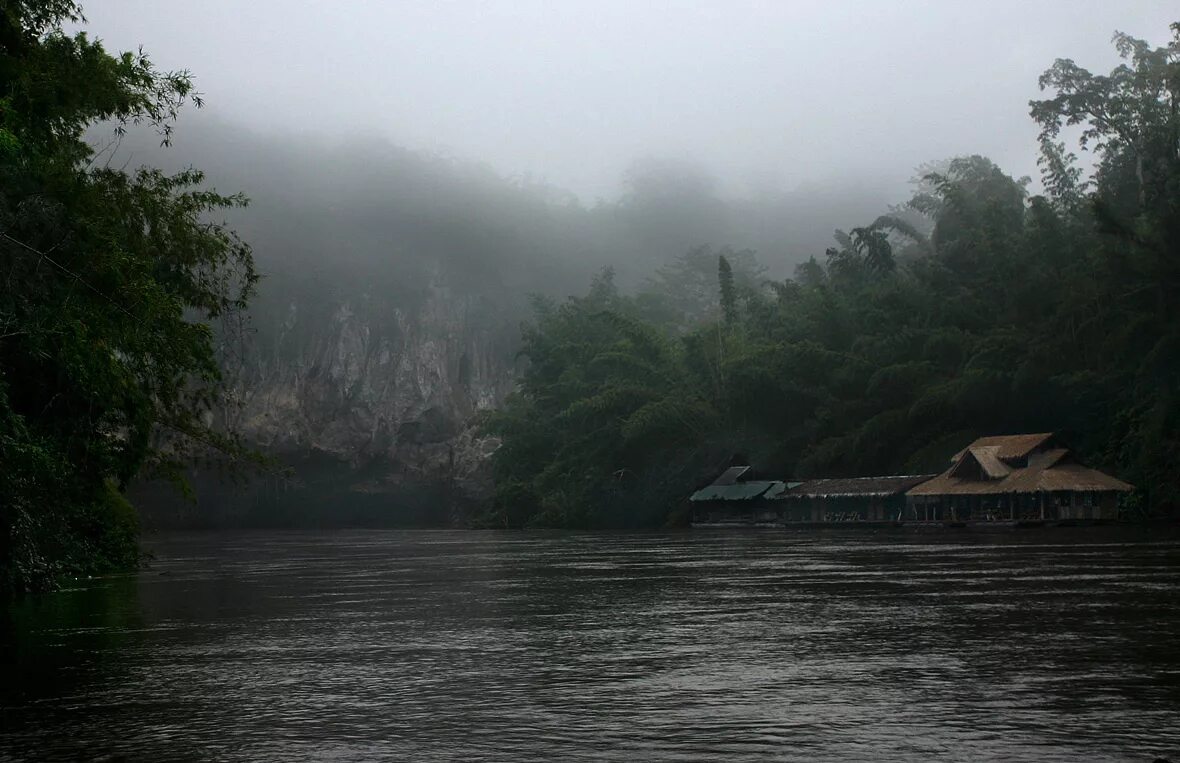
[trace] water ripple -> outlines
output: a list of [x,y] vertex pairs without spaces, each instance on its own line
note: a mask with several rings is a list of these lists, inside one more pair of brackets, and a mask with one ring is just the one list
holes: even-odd
[[577,760],[618,761],[781,760],[1151,760],[1158,755],[1180,756],[1180,538],[1174,533],[1082,530],[999,533],[874,531],[586,534],[462,532],[378,532],[179,535],[153,539],[153,569],[17,605],[7,611],[0,705],[0,760],[90,759],[119,754],[130,760]]

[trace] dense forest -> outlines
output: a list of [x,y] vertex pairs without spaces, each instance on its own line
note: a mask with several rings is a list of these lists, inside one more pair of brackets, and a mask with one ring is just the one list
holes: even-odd
[[[1180,297],[1180,34],[1164,49],[1119,34],[1114,40],[1126,64],[1101,77],[1061,59],[1045,73],[1031,115],[1041,130],[1041,194],[978,155],[934,162],[920,170],[912,200],[890,210],[881,193],[863,188],[818,188],[727,198],[707,172],[687,162],[648,158],[630,167],[620,199],[588,205],[544,182],[499,176],[482,165],[360,140],[325,147],[205,121],[171,147],[182,107],[201,105],[188,73],[159,71],[145,53],[112,55],[87,35],[62,30],[82,17],[70,0],[16,0],[0,12],[0,459],[0,590],[41,588],[64,576],[131,568],[138,563],[137,512],[126,497],[137,483],[161,478],[186,491],[194,462],[245,473],[283,474],[274,452],[284,441],[352,470],[339,484],[389,504],[388,494],[369,491],[392,471],[455,458],[456,417],[474,416],[490,452],[496,499],[466,518],[481,526],[630,527],[677,523],[687,493],[738,457],[775,476],[836,476],[940,469],[948,454],[979,433],[1060,430],[1092,461],[1139,485],[1138,508],[1156,515],[1176,506],[1179,408]],[[1083,164],[1069,150],[1077,137],[1095,163]],[[431,377],[397,389],[396,376]]]
[[[647,289],[625,296],[604,270],[585,296],[563,302],[538,298],[523,340],[528,364],[517,393],[485,423],[504,442],[494,456],[498,500],[484,519],[489,525],[634,526],[676,521],[686,494],[739,456],[761,471],[783,478],[938,471],[953,452],[980,434],[1053,430],[1063,432],[1094,464],[1110,468],[1137,485],[1141,511],[1173,511],[1180,489],[1180,192],[1180,25],[1173,25],[1173,43],[1160,49],[1121,34],[1113,39],[1125,63],[1103,77],[1060,59],[1039,80],[1047,97],[1029,104],[1039,128],[1043,193],[1030,195],[1028,179],[1013,179],[983,156],[959,157],[927,172],[909,204],[836,236],[837,245],[800,266],[790,280],[762,280],[752,254],[695,250],[660,272]],[[1063,138],[1075,132],[1097,162],[1085,172]]]

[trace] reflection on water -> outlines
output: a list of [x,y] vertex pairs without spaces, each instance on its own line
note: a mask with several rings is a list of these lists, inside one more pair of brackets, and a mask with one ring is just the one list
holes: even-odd
[[530,760],[1145,760],[1180,753],[1180,534],[1132,529],[1079,528],[1042,531],[750,531],[619,534],[387,532],[179,535],[148,540],[158,559],[149,571],[11,606],[0,630],[0,760],[124,756],[132,760]]

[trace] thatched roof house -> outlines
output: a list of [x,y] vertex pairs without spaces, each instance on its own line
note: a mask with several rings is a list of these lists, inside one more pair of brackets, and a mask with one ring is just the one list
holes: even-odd
[[910,489],[907,494],[913,519],[943,520],[948,519],[1113,519],[1117,511],[1117,495],[1133,490],[1131,485],[1080,463],[1052,432],[979,438],[952,458],[951,466],[943,473]]
[[901,475],[895,476],[832,478],[808,480],[793,486],[776,497],[787,508],[781,513],[787,521],[822,522],[882,522],[897,520],[906,502],[905,495],[907,490],[929,479],[932,475]]

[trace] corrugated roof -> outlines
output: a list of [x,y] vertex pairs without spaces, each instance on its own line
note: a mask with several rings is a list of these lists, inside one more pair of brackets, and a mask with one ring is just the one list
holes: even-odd
[[801,482],[785,482],[777,481],[762,497],[766,499],[776,499],[780,497],[788,490],[804,483]]
[[875,497],[887,496],[900,494],[932,477],[932,475],[897,475],[895,476],[818,479],[800,483],[778,496],[779,499],[806,498],[850,497],[854,496]]
[[952,461],[957,462],[967,450],[972,450],[978,448],[995,448],[996,457],[1003,460],[1022,458],[1051,438],[1054,432],[1029,434],[992,436],[977,438],[970,446],[952,456]]
[[720,484],[714,483],[695,492],[688,500],[695,502],[706,501],[741,501],[750,500],[761,497],[769,490],[784,483],[776,481],[750,481],[727,484]]
[[744,474],[750,470],[750,466],[734,466],[726,469],[712,484],[715,485],[731,485],[738,481]]

